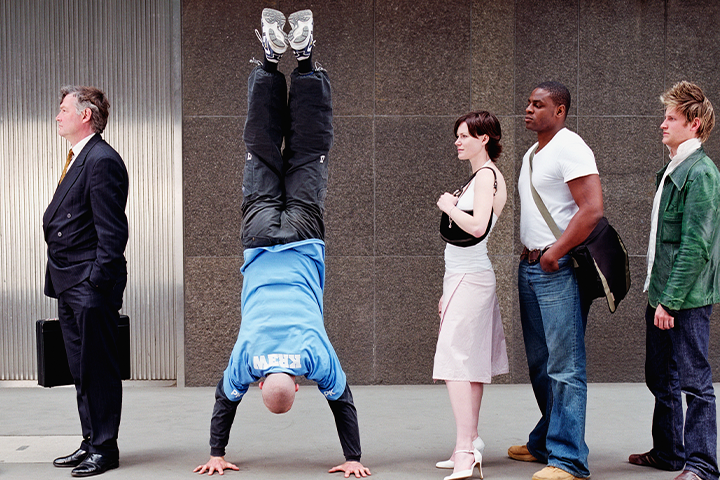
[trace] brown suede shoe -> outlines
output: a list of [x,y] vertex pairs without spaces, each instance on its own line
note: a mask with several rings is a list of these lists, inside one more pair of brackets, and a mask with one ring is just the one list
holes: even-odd
[[673,469],[669,468],[665,465],[661,464],[655,457],[651,455],[651,452],[647,452],[640,454],[631,454],[628,459],[629,463],[641,466],[645,466],[667,471],[673,471]]
[[681,474],[677,476],[674,480],[703,480],[698,475],[693,472],[686,470],[681,473]]
[[508,456],[512,459],[520,461],[529,462],[538,462],[538,459],[533,456],[529,451],[526,445],[519,446],[511,446],[508,450]]
[[590,477],[577,477],[557,467],[552,466],[548,466],[537,472],[533,475],[532,480],[583,480]]

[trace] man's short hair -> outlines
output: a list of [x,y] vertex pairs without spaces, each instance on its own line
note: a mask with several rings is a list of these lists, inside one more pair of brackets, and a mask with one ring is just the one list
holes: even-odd
[[109,114],[110,104],[104,92],[97,88],[86,86],[63,86],[60,91],[61,95],[60,104],[67,95],[75,95],[77,102],[77,113],[81,114],[86,108],[90,108],[92,113],[91,120],[91,126],[96,133],[102,133],[106,127]]
[[714,126],[715,122],[714,110],[710,101],[704,94],[701,88],[695,84],[685,81],[680,81],[660,96],[661,102],[668,108],[672,107],[680,114],[685,116],[687,122],[691,122],[696,118],[700,118],[700,127],[698,128],[697,135],[701,142],[705,142],[708,138]]
[[565,85],[556,81],[546,81],[537,85],[536,89],[542,89],[548,92],[551,98],[556,105],[565,105],[565,114],[567,117],[571,103],[571,96],[569,91]]

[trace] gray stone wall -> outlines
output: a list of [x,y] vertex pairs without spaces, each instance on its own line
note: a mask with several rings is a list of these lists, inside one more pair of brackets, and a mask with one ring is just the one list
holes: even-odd
[[[352,384],[430,383],[438,321],[436,313],[443,271],[443,244],[438,236],[437,196],[465,179],[468,167],[455,157],[452,127],[455,118],[472,109],[489,109],[502,119],[504,152],[498,163],[508,182],[509,201],[490,241],[512,372],[496,379],[499,383],[528,381],[517,302],[516,267],[521,246],[518,238],[519,202],[515,188],[523,154],[536,138],[524,128],[523,115],[527,97],[537,82],[553,79],[567,84],[573,97],[568,126],[579,133],[595,152],[603,187],[606,215],[620,232],[630,252],[633,285],[628,297],[613,316],[599,300],[592,307],[587,332],[588,380],[607,382],[643,381],[645,295],[641,292],[655,172],[663,166],[665,156],[659,131],[662,115],[658,94],[681,78],[698,82],[720,109],[720,77],[715,73],[720,59],[720,5],[714,0],[543,0],[441,0],[421,2],[414,0],[335,0],[330,2],[185,0],[183,6],[183,141],[185,221],[185,269],[186,381],[188,385],[214,385],[224,368],[240,324],[241,250],[239,235],[247,77],[252,67],[247,60],[263,56],[255,34],[263,7],[277,8],[288,14],[305,7],[314,10],[317,45],[313,56],[329,71],[334,91],[335,133],[327,205],[327,279],[325,306],[327,330]],[[713,159],[720,160],[720,132],[714,132],[706,148]],[[287,75],[296,64],[290,52],[279,64]],[[719,335],[714,325],[711,350],[718,351]]]

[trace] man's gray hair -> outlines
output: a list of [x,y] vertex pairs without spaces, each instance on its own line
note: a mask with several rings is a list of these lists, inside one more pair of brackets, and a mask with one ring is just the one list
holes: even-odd
[[60,91],[61,94],[60,103],[69,95],[75,96],[77,103],[77,112],[79,116],[87,107],[92,111],[91,122],[93,130],[97,133],[102,133],[106,126],[109,114],[109,110],[110,104],[104,92],[97,88],[88,86],[71,86],[63,86]]

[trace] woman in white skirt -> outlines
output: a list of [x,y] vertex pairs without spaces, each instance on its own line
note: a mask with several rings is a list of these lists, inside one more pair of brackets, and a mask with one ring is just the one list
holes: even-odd
[[473,174],[470,181],[454,194],[444,193],[436,204],[460,229],[481,240],[473,246],[457,246],[448,242],[445,251],[445,272],[442,297],[439,302],[440,328],[434,362],[433,380],[444,380],[447,386],[456,424],[456,444],[451,459],[436,463],[437,468],[453,468],[453,474],[444,478],[450,480],[470,478],[476,465],[482,478],[481,462],[484,444],[478,435],[478,422],[484,383],[490,383],[492,376],[509,372],[505,341],[496,292],[495,275],[487,253],[487,238],[504,207],[507,197],[505,179],[495,164],[502,149],[500,144],[501,130],[499,120],[490,112],[480,111],[466,114],[457,120],[454,127],[459,160],[469,161]]

